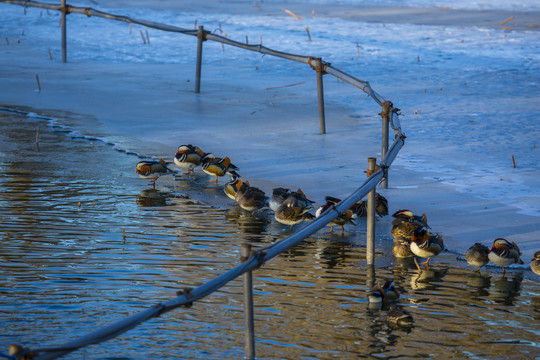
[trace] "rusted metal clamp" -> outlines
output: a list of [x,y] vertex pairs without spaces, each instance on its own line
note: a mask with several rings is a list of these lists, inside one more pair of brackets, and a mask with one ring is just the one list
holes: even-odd
[[317,72],[321,72],[323,75],[328,73],[325,71],[327,64],[320,58],[309,57],[308,63],[311,67],[313,69]]
[[64,5],[66,6],[61,6],[59,10],[60,11],[63,13],[67,14],[66,15],[71,13],[70,9],[71,7],[71,5]]

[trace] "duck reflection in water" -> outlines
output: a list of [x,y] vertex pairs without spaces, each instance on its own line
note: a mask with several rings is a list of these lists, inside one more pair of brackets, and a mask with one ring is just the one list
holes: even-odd
[[387,314],[386,320],[390,328],[395,329],[403,329],[409,333],[414,326],[414,320],[412,315],[401,307],[395,304],[392,304]]
[[326,269],[333,269],[341,264],[345,264],[349,255],[350,257],[352,245],[348,242],[344,241],[329,241],[322,238],[317,244],[316,252],[314,256],[322,262],[325,266],[326,264]]
[[268,218],[263,214],[256,213],[253,215],[243,210],[239,207],[234,207],[226,210],[226,219],[231,222],[237,225],[242,232],[251,234],[260,235],[267,233]]
[[493,281],[492,285],[489,289],[489,297],[495,301],[499,303],[503,303],[505,305],[513,305],[515,298],[519,296],[521,287],[521,283],[523,279],[523,272],[520,271],[513,273],[511,277],[504,275],[497,280]]
[[170,194],[156,189],[151,188],[147,189],[141,191],[140,195],[137,196],[136,200],[138,205],[142,207],[152,207],[167,206],[167,200]]
[[476,296],[484,297],[489,295],[489,289],[491,285],[491,275],[484,275],[479,272],[473,272],[473,273],[465,275],[467,285],[471,295]]
[[411,278],[410,285],[413,290],[418,290],[435,289],[439,286],[441,281],[446,274],[448,269],[444,268],[440,268],[436,270],[432,269],[425,269],[414,274]]

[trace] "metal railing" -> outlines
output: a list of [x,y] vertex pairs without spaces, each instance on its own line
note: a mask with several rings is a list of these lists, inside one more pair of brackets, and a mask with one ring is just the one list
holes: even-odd
[[[103,342],[113,338],[135,327],[141,323],[182,306],[188,306],[194,302],[209,295],[239,276],[244,275],[244,287],[246,322],[246,356],[249,360],[255,357],[253,326],[252,285],[251,272],[276,256],[295,246],[349,209],[352,205],[367,196],[367,244],[366,261],[372,267],[374,262],[375,206],[375,189],[380,182],[386,187],[389,168],[404,144],[405,136],[402,131],[399,119],[399,110],[372,89],[368,82],[360,80],[336,68],[316,57],[291,54],[270,49],[261,45],[252,45],[241,43],[219,35],[209,33],[201,26],[196,30],[189,30],[173,26],[111,14],[89,8],[66,5],[64,0],[61,5],[47,4],[33,1],[15,0],[0,0],[4,3],[57,10],[65,14],[76,13],[132,23],[165,31],[170,31],[198,37],[196,85],[195,92],[200,91],[200,81],[202,50],[202,41],[209,40],[310,65],[317,73],[317,77],[321,133],[324,133],[324,104],[322,88],[322,74],[329,74],[362,90],[381,106],[381,116],[383,125],[382,136],[382,160],[377,167],[375,158],[368,158],[367,179],[361,186],[345,199],[333,206],[307,225],[288,237],[271,245],[253,251],[248,243],[242,247],[242,263],[219,276],[195,288],[186,288],[177,293],[177,297],[168,301],[156,304],[143,311],[56,347],[50,348],[26,349],[20,346],[10,347],[10,355],[4,356],[14,359],[30,358],[42,360],[56,358],[86,346]],[[63,61],[66,62],[66,31],[62,30]],[[394,131],[394,140],[389,148],[388,144],[388,135],[389,125]],[[64,17],[63,26],[67,23]]]

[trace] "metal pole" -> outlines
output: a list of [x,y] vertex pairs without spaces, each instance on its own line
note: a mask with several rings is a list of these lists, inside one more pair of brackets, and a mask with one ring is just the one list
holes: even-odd
[[67,29],[66,22],[66,17],[67,12],[66,5],[66,0],[61,0],[61,9],[62,7],[61,15],[62,27],[61,32],[62,40],[61,38],[62,44],[61,43],[62,49],[62,62],[65,63],[67,62],[67,52],[66,27]]
[[198,32],[197,36],[198,38],[197,53],[196,75],[195,84],[195,93],[200,93],[201,68],[202,66],[202,58],[203,42],[205,39],[204,32],[204,28],[201,24],[198,28]]
[[318,100],[319,120],[320,134],[326,134],[325,125],[325,115],[324,102],[323,79],[323,73],[322,62],[321,58],[315,59],[315,68],[317,76],[317,84]]
[[[248,270],[243,276],[244,305],[245,319],[245,345],[246,359],[255,359],[254,325],[253,306],[252,272]],[[242,244],[241,253],[242,259],[248,260],[251,252],[251,245],[246,243]]]
[[[382,151],[381,149],[382,158],[384,159],[388,151],[389,143],[389,122],[391,114],[390,112],[391,108],[391,102],[389,107],[383,107],[382,126]],[[383,178],[381,182],[381,186],[384,190],[388,188],[388,180],[387,175]]]
[[[375,187],[368,193],[367,200],[367,237],[366,246],[367,244],[366,256],[367,264],[373,264],[374,260],[375,250],[374,252],[375,229],[375,207],[376,209],[375,200]],[[375,169],[376,162],[376,158],[370,157],[368,160],[368,174],[370,177]]]

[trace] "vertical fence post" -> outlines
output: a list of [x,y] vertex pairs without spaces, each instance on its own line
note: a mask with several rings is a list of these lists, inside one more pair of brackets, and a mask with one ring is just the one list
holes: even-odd
[[315,68],[317,79],[318,104],[319,116],[319,120],[320,134],[326,134],[325,123],[325,115],[324,102],[323,79],[324,70],[323,67],[322,60],[323,59],[319,58],[314,59],[315,63]]
[[[383,104],[383,111],[381,112],[382,122],[382,151],[381,149],[382,158],[384,159],[388,151],[389,143],[389,126],[390,116],[392,116],[391,111],[392,103],[388,101]],[[383,178],[381,182],[381,186],[384,190],[388,188],[388,179],[386,174]]]
[[197,39],[198,37],[196,68],[195,91],[195,93],[200,93],[201,68],[202,66],[202,59],[203,41],[205,41],[204,28],[201,24],[198,28]]
[[[375,229],[375,210],[376,206],[375,201],[375,188],[368,193],[367,200],[367,238],[366,243],[367,247],[366,252],[366,256],[367,264],[373,264],[375,251],[374,252]],[[371,157],[368,160],[368,177],[375,171],[376,159],[377,158]]]
[[61,35],[62,57],[62,62],[65,63],[67,62],[67,43],[66,36],[67,38],[67,33],[66,28],[67,30],[66,20],[67,16],[66,0],[61,0],[61,20],[62,24]]
[[[252,272],[248,270],[243,276],[244,305],[245,321],[245,347],[246,359],[255,359],[254,327],[253,305]],[[251,251],[251,245],[247,243],[242,244],[241,253],[242,259],[248,259]]]

